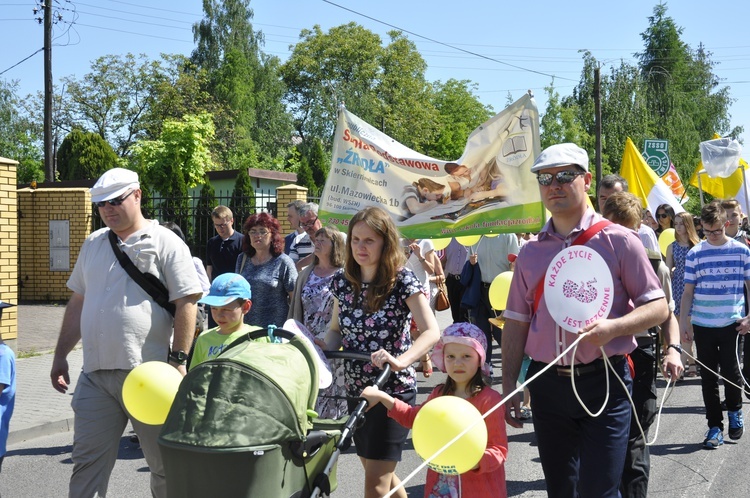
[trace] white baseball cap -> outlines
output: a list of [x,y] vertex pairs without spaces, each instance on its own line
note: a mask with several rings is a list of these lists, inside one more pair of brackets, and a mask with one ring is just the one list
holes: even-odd
[[543,150],[533,164],[530,171],[534,173],[544,169],[560,167],[572,164],[579,166],[588,172],[589,159],[586,151],[573,143],[561,143],[549,147]]
[[102,175],[91,189],[92,203],[100,202],[116,198],[120,196],[129,190],[140,188],[138,176],[136,172],[122,168],[112,168]]

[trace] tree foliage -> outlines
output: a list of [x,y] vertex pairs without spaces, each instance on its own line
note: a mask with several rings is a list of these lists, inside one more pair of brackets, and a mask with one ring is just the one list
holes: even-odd
[[128,156],[135,141],[144,136],[145,130],[144,118],[154,101],[154,87],[163,77],[164,69],[159,61],[149,60],[145,55],[135,56],[129,53],[124,56],[116,55],[105,55],[92,62],[91,71],[80,80],[70,77],[62,78],[63,86],[60,112],[62,125],[67,131],[77,128],[96,132],[105,140],[109,142],[121,157]]
[[[715,64],[702,46],[694,49],[681,40],[682,30],[667,14],[666,4],[658,4],[648,19],[649,25],[641,35],[644,43],[644,50],[636,55],[638,64],[630,64],[622,61],[601,76],[602,173],[618,172],[627,136],[641,147],[645,139],[663,139],[669,141],[670,158],[685,185],[700,160],[698,143],[709,139],[715,134],[738,136],[743,128],[729,129],[729,107],[732,103],[728,87],[722,86],[713,71]],[[594,70],[602,65],[589,51],[583,51],[583,67],[579,83],[570,96],[560,98],[552,86],[548,88],[548,106],[542,120],[542,144],[549,145],[562,141],[573,141],[587,149],[593,160],[595,145],[594,97]]]
[[231,195],[229,206],[236,220],[240,220],[240,227],[247,217],[255,213],[255,197],[254,190],[252,186],[252,181],[247,168],[238,170],[234,188]]
[[41,127],[27,116],[20,111],[23,105],[17,94],[17,83],[0,80],[0,155],[19,162],[17,170],[17,181],[23,183],[28,183],[32,181],[40,182],[44,180],[43,158],[41,150]]
[[197,186],[204,178],[206,171],[213,169],[213,161],[207,147],[214,135],[213,123],[210,115],[205,112],[195,116],[187,115],[180,120],[165,121],[159,140],[141,140],[134,147],[134,162],[141,175],[142,181],[163,195],[187,195],[187,189]]
[[385,46],[377,34],[353,22],[323,31],[319,25],[301,31],[298,43],[293,47],[292,54],[280,70],[287,88],[286,100],[294,117],[295,129],[304,142],[316,139],[322,140],[325,148],[329,150],[340,104],[400,142],[418,151],[425,151],[434,141],[439,129],[438,114],[432,102],[432,89],[425,77],[426,64],[413,43],[398,31],[388,32],[389,42]]
[[109,144],[97,133],[75,129],[66,136],[57,152],[57,171],[61,180],[96,179],[109,169],[119,166],[120,162],[117,155]]
[[438,81],[433,84],[432,103],[437,112],[437,130],[432,142],[425,147],[424,153],[434,157],[446,160],[454,160],[460,157],[466,145],[468,137],[473,130],[492,116],[493,112],[492,107],[483,105],[475,95],[476,85],[468,80],[449,79],[445,83]]
[[263,165],[266,169],[281,169],[286,151],[291,145],[291,119],[283,104],[284,86],[279,74],[279,63],[278,58],[263,54],[260,49],[263,39],[262,32],[254,31],[251,22],[253,13],[249,6],[249,0],[203,0],[204,18],[193,26],[194,38],[197,46],[192,55],[192,62],[207,74],[207,91],[229,111],[217,124],[226,146],[221,149],[221,160],[229,170],[244,167],[250,163],[254,168]]

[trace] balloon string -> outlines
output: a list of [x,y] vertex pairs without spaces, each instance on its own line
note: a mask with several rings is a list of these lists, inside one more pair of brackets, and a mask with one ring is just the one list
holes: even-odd
[[405,478],[394,488],[389,491],[383,498],[389,498],[420,472],[426,466],[477,425],[482,422],[491,414],[502,406],[509,400],[518,393],[523,391],[526,386],[556,364],[562,358],[582,340],[583,336],[580,336],[572,343],[554,360],[548,364],[542,369],[488,410],[478,419],[471,423],[466,428],[428,458]]

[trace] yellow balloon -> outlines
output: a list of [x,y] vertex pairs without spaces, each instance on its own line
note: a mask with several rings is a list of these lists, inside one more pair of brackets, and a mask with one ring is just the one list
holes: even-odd
[[480,241],[481,235],[474,235],[472,236],[462,236],[456,237],[456,239],[461,245],[466,246],[471,246]]
[[449,237],[447,238],[443,238],[431,239],[432,244],[433,243],[435,250],[441,250],[445,248],[450,244],[451,238]]
[[492,308],[496,310],[502,310],[506,309],[510,286],[513,276],[513,271],[507,271],[501,273],[494,278],[489,289],[489,298]]
[[490,238],[498,237],[499,235],[499,233],[490,233],[488,234],[484,234],[485,237]]
[[164,423],[176,395],[183,376],[175,368],[164,362],[151,361],[140,364],[130,372],[123,383],[122,394],[125,407],[133,418],[145,424],[154,425],[159,425]]
[[416,452],[425,460],[431,457],[446,444],[473,423],[478,422],[470,430],[431,461],[428,465],[435,472],[451,475],[463,474],[473,468],[480,460],[487,446],[487,427],[478,409],[469,402],[459,397],[449,395],[435,398],[424,405],[418,413],[413,423],[412,438]]
[[674,228],[668,228],[663,231],[659,236],[658,240],[662,255],[666,256],[667,252],[667,249],[671,243],[675,241],[675,232]]

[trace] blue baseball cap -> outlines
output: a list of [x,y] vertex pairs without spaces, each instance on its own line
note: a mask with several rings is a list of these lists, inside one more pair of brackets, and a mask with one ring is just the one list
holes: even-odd
[[251,287],[247,280],[241,275],[234,273],[225,273],[215,278],[212,283],[208,295],[199,300],[198,303],[205,304],[218,307],[227,305],[238,299],[251,299]]

